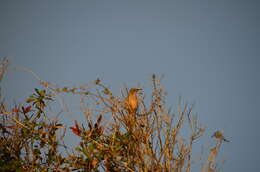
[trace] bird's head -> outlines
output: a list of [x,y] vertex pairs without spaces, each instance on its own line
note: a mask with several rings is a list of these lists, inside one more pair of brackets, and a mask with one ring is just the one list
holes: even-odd
[[214,134],[210,137],[214,137],[218,138],[223,137],[223,136],[222,132],[218,130],[219,131],[214,132]]
[[137,93],[139,91],[143,89],[140,88],[131,88],[129,92],[131,94]]

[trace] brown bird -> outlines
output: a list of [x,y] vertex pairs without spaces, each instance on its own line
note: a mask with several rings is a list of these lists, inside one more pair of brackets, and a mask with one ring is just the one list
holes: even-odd
[[124,104],[125,102],[125,109],[130,113],[136,113],[138,106],[138,100],[137,93],[139,90],[143,90],[139,88],[131,88],[129,92],[127,97],[126,98]]
[[218,131],[214,132],[214,134],[210,137],[215,137],[217,139],[222,141],[222,140],[226,142],[231,142],[225,138],[224,137],[221,131]]

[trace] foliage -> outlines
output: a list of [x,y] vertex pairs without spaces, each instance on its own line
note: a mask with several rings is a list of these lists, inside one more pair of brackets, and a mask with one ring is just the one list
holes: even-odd
[[[35,89],[33,94],[27,98],[26,103],[8,108],[1,96],[0,113],[0,171],[113,171],[142,171],[146,172],[155,171],[174,171],[178,172],[183,171],[189,172],[191,169],[191,164],[193,143],[204,134],[205,128],[198,124],[197,117],[193,112],[193,106],[179,104],[175,113],[170,111],[167,107],[165,98],[166,94],[159,78],[153,75],[152,80],[152,92],[148,103],[141,91],[138,95],[138,110],[132,114],[124,107],[124,100],[128,93],[128,88],[123,89],[121,96],[117,96],[98,79],[89,86],[83,86],[70,88],[66,87],[58,87],[53,84],[39,80],[43,89]],[[79,123],[75,120],[74,125],[69,128],[68,132],[72,132],[74,137],[80,137],[80,142],[71,152],[64,142],[67,127],[61,121],[55,120],[51,120],[48,116],[48,111],[47,107],[52,106],[53,101],[59,99],[62,94],[67,94],[80,95],[80,108],[86,118],[86,122]],[[209,152],[208,157],[200,171],[217,171],[216,157],[224,137],[217,137],[220,133],[212,135],[216,137],[216,144]],[[190,137],[186,138],[181,137],[180,133],[185,123],[187,123],[191,132]],[[7,68],[1,68],[3,74]],[[61,152],[62,147],[67,153]]]

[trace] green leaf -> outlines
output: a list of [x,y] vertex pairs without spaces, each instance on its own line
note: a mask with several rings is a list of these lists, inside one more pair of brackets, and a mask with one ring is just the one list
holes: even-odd
[[31,96],[27,98],[26,102],[29,103],[36,101],[36,98],[32,96]]
[[89,160],[90,156],[86,148],[84,146],[81,151],[82,151],[85,156],[86,156]]
[[50,97],[45,97],[46,100],[50,100],[52,101],[54,100]]
[[44,97],[46,92],[46,90],[40,90],[39,93],[40,96]]
[[76,147],[75,150],[79,152],[82,152],[82,149],[78,147]]
[[40,95],[39,91],[40,90],[36,88],[34,89],[37,94]]
[[106,87],[103,91],[104,94],[107,95],[112,95],[111,91],[107,88]]
[[40,155],[41,153],[42,152],[38,149],[34,149],[33,152],[35,155]]

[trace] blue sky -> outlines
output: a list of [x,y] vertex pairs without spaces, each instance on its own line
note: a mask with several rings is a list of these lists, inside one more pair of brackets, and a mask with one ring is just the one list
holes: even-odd
[[[223,171],[260,171],[257,162],[259,151],[259,114],[259,75],[259,21],[259,2],[251,0],[201,0],[191,1],[167,0],[157,1],[151,0],[111,1],[78,0],[74,1],[62,0],[47,0],[43,1],[35,0],[16,1],[0,0],[0,57],[10,56],[12,66],[25,66],[34,71],[44,80],[70,86],[75,86],[91,82],[98,77],[102,78],[113,91],[119,93],[119,89],[126,83],[130,88],[141,84],[146,89],[150,88],[149,81],[152,73],[165,76],[163,82],[168,94],[168,104],[176,104],[178,96],[182,96],[184,100],[196,104],[196,111],[202,124],[207,124],[208,129],[205,137],[198,144],[203,143],[206,147],[212,146],[209,137],[216,129],[221,129],[232,142],[228,144],[224,144],[221,155],[227,160]],[[29,73],[14,71],[8,74],[3,84],[6,96],[6,102],[21,101],[32,92],[37,83]],[[69,120],[64,117],[66,123],[71,124]],[[79,113],[75,118],[80,119]]]

